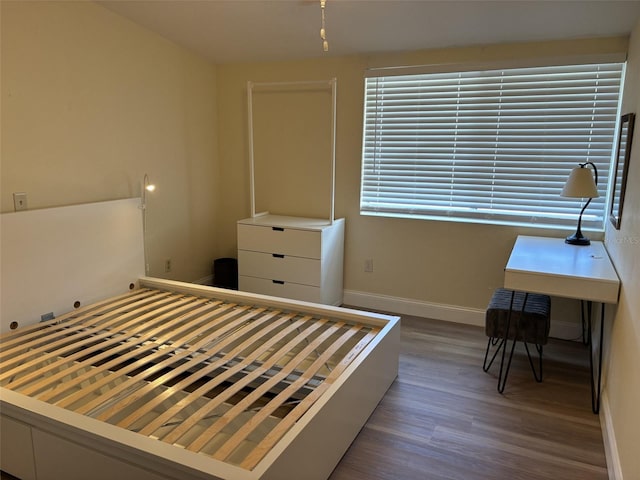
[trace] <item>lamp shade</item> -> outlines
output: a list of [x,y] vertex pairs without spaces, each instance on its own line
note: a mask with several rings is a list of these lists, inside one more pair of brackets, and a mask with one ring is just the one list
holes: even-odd
[[564,197],[583,198],[597,198],[599,196],[592,171],[582,165],[573,169],[560,195]]

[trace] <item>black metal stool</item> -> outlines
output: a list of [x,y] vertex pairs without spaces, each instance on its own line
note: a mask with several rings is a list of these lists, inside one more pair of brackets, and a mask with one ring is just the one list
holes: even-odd
[[[487,372],[498,354],[502,350],[499,376],[498,381],[498,392],[503,393],[516,344],[519,340],[524,343],[531,368],[537,382],[542,382],[542,359],[543,345],[547,344],[550,325],[550,297],[546,295],[520,292],[499,288],[494,292],[486,312],[485,334],[489,337],[482,369]],[[535,344],[539,357],[539,367],[537,373],[527,344]],[[509,339],[512,343],[508,360],[505,367],[505,356]],[[490,347],[498,345],[489,362],[487,363]]]

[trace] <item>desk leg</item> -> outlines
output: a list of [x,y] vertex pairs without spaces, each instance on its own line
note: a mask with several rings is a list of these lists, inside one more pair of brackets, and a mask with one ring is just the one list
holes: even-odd
[[582,341],[585,346],[588,345],[588,335],[586,331],[587,329],[587,323],[586,317],[591,318],[591,312],[592,302],[589,300],[587,308],[588,306],[587,316],[585,317],[585,301],[581,299],[581,312],[582,334]]
[[602,352],[604,336],[605,303],[601,303],[600,335],[598,342],[598,360],[597,383],[594,375],[594,361],[593,363],[594,346],[592,334],[592,317],[591,312],[592,302],[588,300],[588,333],[587,331],[589,349],[590,371],[592,410],[593,414],[599,414],[600,400],[602,360]]

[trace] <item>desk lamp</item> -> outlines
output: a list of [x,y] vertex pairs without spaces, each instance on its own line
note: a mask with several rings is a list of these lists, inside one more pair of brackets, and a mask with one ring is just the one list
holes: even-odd
[[[583,213],[593,198],[599,197],[597,189],[597,184],[598,178],[597,169],[594,163],[587,161],[574,168],[571,172],[569,177],[561,193],[561,196],[575,198],[588,198],[580,213],[576,232],[572,235],[566,238],[565,242],[572,245],[590,245],[590,240],[581,233],[581,224]],[[585,166],[590,165],[593,167],[594,174]]]

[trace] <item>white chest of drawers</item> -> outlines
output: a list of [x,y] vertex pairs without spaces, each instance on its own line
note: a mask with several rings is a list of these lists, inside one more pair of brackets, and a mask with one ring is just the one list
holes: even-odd
[[264,215],[240,220],[237,225],[239,290],[332,305],[341,305],[343,296],[344,219],[338,219],[331,223],[327,220],[271,215]]

